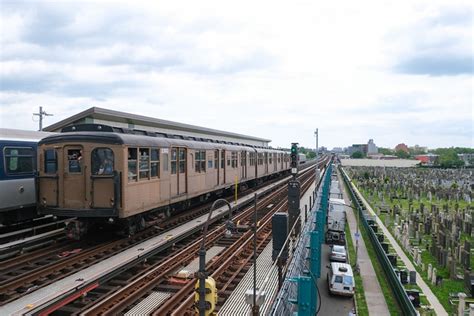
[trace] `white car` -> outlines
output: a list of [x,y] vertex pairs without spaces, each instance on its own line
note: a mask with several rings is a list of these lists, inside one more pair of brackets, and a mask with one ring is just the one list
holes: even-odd
[[329,260],[332,261],[344,262],[344,264],[347,260],[347,255],[346,250],[344,246],[337,245],[333,245],[329,256]]
[[330,266],[328,266],[329,270],[327,277],[328,289],[331,294],[333,294],[352,297],[355,292],[355,284],[351,267],[349,264],[332,262]]

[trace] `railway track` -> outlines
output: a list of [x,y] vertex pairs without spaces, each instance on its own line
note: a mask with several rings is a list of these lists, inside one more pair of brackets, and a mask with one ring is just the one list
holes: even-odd
[[[5,260],[0,263],[0,306],[19,298],[23,295],[52,283],[59,279],[72,274],[133,246],[160,233],[166,232],[183,223],[194,219],[209,212],[210,203],[195,208],[187,212],[161,222],[156,221],[151,223],[148,229],[131,237],[108,242],[102,245],[93,245],[76,242],[71,243],[63,237],[60,242],[53,238],[47,239],[35,247],[36,251],[24,253],[19,249],[15,249],[15,254],[20,256]],[[277,180],[273,179],[258,187],[270,184]],[[247,193],[252,192],[248,189]],[[26,242],[22,244],[30,244]]]
[[[98,303],[96,296],[84,306],[80,306],[83,301],[65,307],[63,311],[77,313],[82,310],[81,314],[98,315],[113,315],[120,314],[134,306],[144,297],[152,291],[176,293],[162,306],[154,313],[158,315],[166,315],[177,306],[172,303],[181,300],[193,292],[195,280],[191,279],[183,280],[177,279],[172,275],[185,265],[195,259],[200,246],[200,239],[194,238],[192,242],[173,252],[169,256],[155,262],[141,271],[141,276],[132,280],[121,280],[125,285],[108,293]],[[222,275],[219,280],[219,293],[223,293],[221,304],[225,299],[225,295],[230,294],[236,284],[250,266],[253,250],[251,241],[253,234],[248,228],[253,220],[254,207],[250,206],[234,217],[234,221],[242,223],[246,229],[229,238],[224,236],[225,226],[221,224],[209,233],[206,242],[206,247],[219,246],[224,246],[225,250],[208,265],[207,271],[220,271]],[[258,220],[263,223],[258,229],[258,240],[257,253],[261,252],[271,239],[271,217],[274,212],[284,210],[286,203],[286,186],[282,186],[270,195],[263,198],[258,202]],[[302,177],[306,179],[303,187],[308,187],[313,178],[310,171]],[[111,290],[115,283],[113,279],[103,286]],[[227,279],[223,275],[223,271],[234,271]]]

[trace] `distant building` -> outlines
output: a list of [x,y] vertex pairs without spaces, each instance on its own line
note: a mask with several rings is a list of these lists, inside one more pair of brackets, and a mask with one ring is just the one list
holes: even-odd
[[407,153],[409,153],[409,150],[407,145],[403,143],[398,144],[395,148],[395,152],[399,151],[403,151]]
[[364,155],[367,155],[367,144],[353,144],[353,145],[347,148],[347,154],[350,155],[351,155],[356,152],[360,152]]
[[460,159],[464,162],[465,166],[470,166],[474,165],[474,154],[472,153],[465,153],[461,154],[458,154],[459,159]]
[[342,148],[340,147],[335,147],[330,151],[333,153],[339,154],[344,152]]
[[416,154],[422,154],[427,153],[428,149],[428,148],[424,146],[420,146],[416,144],[415,146],[408,148],[411,150]]
[[430,154],[419,155],[415,156],[415,159],[420,161],[422,165],[428,166],[432,166],[437,165],[439,156],[440,155],[428,153]]
[[374,155],[378,154],[378,149],[373,140],[374,139],[369,139],[367,146],[367,155]]

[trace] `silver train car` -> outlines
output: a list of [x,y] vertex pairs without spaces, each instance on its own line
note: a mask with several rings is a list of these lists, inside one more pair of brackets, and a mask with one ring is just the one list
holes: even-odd
[[34,176],[36,171],[37,151],[37,147],[38,141],[47,136],[53,135],[53,133],[30,131],[0,128],[0,226],[5,226],[37,217],[36,207],[35,184]]

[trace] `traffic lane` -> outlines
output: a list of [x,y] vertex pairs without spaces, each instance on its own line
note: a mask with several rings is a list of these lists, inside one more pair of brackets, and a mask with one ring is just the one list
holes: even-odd
[[321,265],[321,276],[317,282],[321,297],[321,307],[318,315],[340,315],[347,316],[351,310],[354,306],[353,298],[349,297],[338,296],[329,294],[327,283],[327,275],[328,271],[329,271],[327,267],[330,263],[329,259],[330,247],[326,244],[322,244]]

